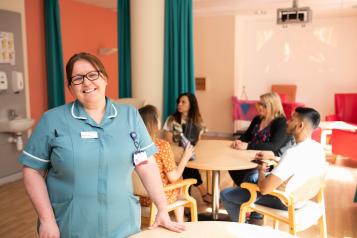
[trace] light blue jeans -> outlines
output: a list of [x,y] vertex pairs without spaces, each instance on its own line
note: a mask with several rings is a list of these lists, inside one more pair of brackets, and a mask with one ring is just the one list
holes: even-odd
[[[248,190],[239,187],[234,188],[228,188],[220,192],[220,196],[221,200],[231,219],[231,221],[238,222],[240,210],[241,205],[246,202],[250,199],[250,194]],[[262,195],[258,192],[257,197],[256,204],[262,205],[274,208],[283,210],[287,210],[287,208],[277,197],[270,195]]]

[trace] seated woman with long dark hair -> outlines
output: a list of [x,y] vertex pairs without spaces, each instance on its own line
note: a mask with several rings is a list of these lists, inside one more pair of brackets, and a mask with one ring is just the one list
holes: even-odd
[[[177,105],[177,109],[173,114],[168,117],[163,127],[164,133],[164,138],[172,144],[175,143],[180,145],[182,137],[182,133],[194,146],[197,144],[204,129],[203,121],[200,113],[197,100],[195,96],[190,92],[180,94],[176,101]],[[204,201],[208,202],[212,202],[212,197],[208,194],[206,189],[204,185],[200,174],[197,169],[185,168],[183,174],[183,178],[193,178],[197,179],[197,184],[195,185],[198,189]]]

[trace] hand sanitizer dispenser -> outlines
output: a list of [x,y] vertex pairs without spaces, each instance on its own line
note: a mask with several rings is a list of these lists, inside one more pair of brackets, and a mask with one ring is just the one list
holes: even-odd
[[18,93],[23,90],[24,87],[23,74],[22,72],[14,71],[12,73],[12,89],[14,93]]
[[8,85],[7,76],[5,72],[1,71],[0,72],[0,91],[2,90],[6,90],[8,89]]

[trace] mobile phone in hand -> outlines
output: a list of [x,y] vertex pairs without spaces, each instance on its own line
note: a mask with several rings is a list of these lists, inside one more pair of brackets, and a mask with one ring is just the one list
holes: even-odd
[[269,166],[275,163],[270,160],[262,160],[254,159],[252,160],[251,161],[251,162],[256,163],[260,165],[264,163],[265,163]]
[[250,161],[252,162],[260,165],[264,163],[263,162],[262,160],[254,159]]
[[260,160],[254,159],[252,160],[251,161],[251,162],[256,163],[260,165],[263,165],[261,164],[266,163],[268,166],[268,168],[266,172],[271,172],[273,170],[274,166],[274,162],[270,160]]

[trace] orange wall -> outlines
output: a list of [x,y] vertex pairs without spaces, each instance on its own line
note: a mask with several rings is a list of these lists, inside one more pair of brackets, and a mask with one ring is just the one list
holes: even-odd
[[[73,54],[84,51],[96,55],[103,63],[109,76],[107,95],[112,98],[118,98],[118,66],[117,53],[106,56],[98,56],[98,49],[102,47],[108,48],[117,47],[117,16],[116,12],[110,10],[89,5],[70,0],[60,0],[61,18],[61,22],[62,40],[64,65]],[[73,98],[67,89],[66,92],[66,102],[73,100]]]
[[[107,90],[107,95],[112,98],[118,98],[118,81],[117,54],[113,54],[108,56],[98,56],[98,48],[103,47],[109,48],[113,47],[117,47],[117,23],[116,12],[109,10],[77,2],[73,0],[60,0],[62,42],[64,62],[64,66],[69,58],[74,54],[83,51],[91,53],[99,57],[105,66],[109,76],[109,82]],[[47,83],[45,53],[44,22],[44,0],[25,0],[25,6],[28,54],[29,82],[31,117],[37,121],[48,107],[47,92]],[[66,103],[73,99],[66,87]]]
[[29,85],[31,117],[35,119],[37,122],[43,113],[48,108],[47,91],[47,85],[45,63],[45,50],[44,27],[44,22],[43,9],[44,5],[43,0],[25,0],[26,29],[27,33],[27,45],[28,65]]

